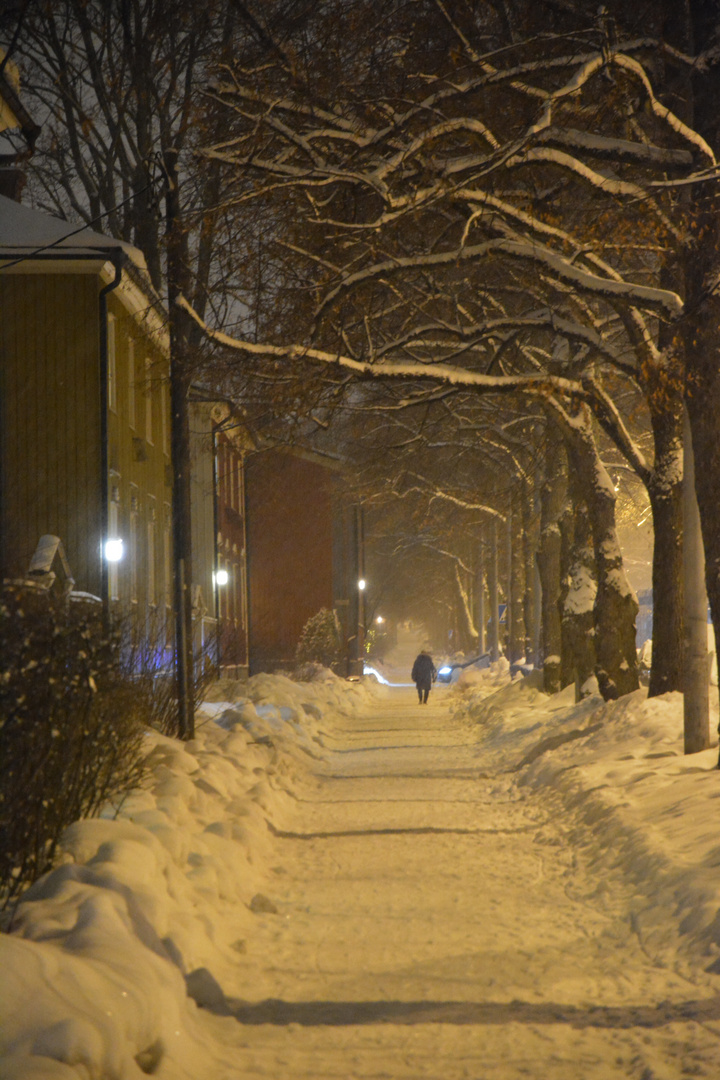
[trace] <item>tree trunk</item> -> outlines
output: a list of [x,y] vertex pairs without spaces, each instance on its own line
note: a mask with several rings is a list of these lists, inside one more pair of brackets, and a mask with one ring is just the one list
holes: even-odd
[[688,421],[685,433],[684,532],[685,640],[684,745],[685,754],[699,752],[709,747],[709,683],[707,633],[707,596],[704,581],[705,567],[698,509],[695,494],[695,474],[692,443]]
[[600,692],[605,700],[614,700],[637,689],[639,685],[635,637],[635,621],[638,611],[637,600],[626,578],[615,523],[615,494],[612,482],[599,456],[592,429],[592,422],[587,408],[582,405],[574,416],[567,417],[564,426],[574,468],[585,495],[592,529],[594,554],[597,568],[598,586],[594,609],[595,616],[596,674]]
[[498,610],[499,606],[498,583],[497,523],[494,517],[489,524],[488,579],[488,600],[490,615],[488,626],[488,649],[491,661],[497,661],[500,655]]
[[[720,365],[717,360],[720,349],[720,297],[717,286],[720,274],[720,197],[713,186],[703,185],[693,191],[691,242],[686,245],[685,281],[686,285],[685,313],[680,325],[685,349],[686,371],[685,397],[692,436],[695,466],[695,484],[705,556],[705,580],[716,640],[720,640],[720,479]],[[717,65],[710,65],[694,77],[692,97],[695,127],[715,150],[720,146],[720,115],[717,104],[720,87],[720,72]],[[717,5],[709,0],[690,0],[689,4],[693,41],[702,47],[715,36],[718,22]]]
[[538,533],[539,529],[537,500],[538,496],[536,483],[525,487],[525,496],[522,501],[522,537],[524,590],[523,597],[523,618],[525,633],[524,652],[527,664],[537,665],[537,660],[535,644],[537,637],[535,629],[536,601],[536,579],[535,556],[538,546]]
[[653,606],[652,661],[649,690],[650,697],[668,692],[683,690],[683,589],[682,430],[682,407],[678,399],[670,399],[670,408],[651,409],[655,448],[655,465],[648,484],[648,492],[651,504],[654,535],[653,565],[652,570]]
[[561,623],[559,602],[561,570],[561,537],[559,520],[566,503],[567,491],[567,462],[562,441],[553,429],[553,425],[549,434],[549,442],[545,477],[541,492],[541,515],[539,545],[537,561],[541,584],[542,600],[543,687],[546,693],[553,694],[562,690],[561,675]]
[[457,591],[456,615],[457,633],[458,640],[456,645],[464,652],[474,652],[477,646],[477,630],[474,624],[474,615],[471,590],[463,579],[463,572],[456,561],[454,567],[455,582]]
[[478,636],[478,655],[484,655],[486,651],[486,623],[485,600],[485,555],[483,546],[484,542],[484,530],[480,529],[478,540],[475,551],[475,617]]
[[563,597],[562,614],[562,632],[569,661],[568,682],[575,681],[577,701],[588,694],[587,685],[596,668],[597,660],[595,642],[595,604],[597,597],[597,572],[594,554],[589,514],[583,491],[577,481],[577,474],[571,471],[570,479],[571,504],[573,508],[572,545],[568,574],[568,583]]
[[506,614],[508,622],[508,660],[512,663],[524,660],[525,632],[523,601],[525,590],[525,582],[523,546],[523,519],[522,515],[520,485],[515,485],[510,492],[508,520],[508,577]]

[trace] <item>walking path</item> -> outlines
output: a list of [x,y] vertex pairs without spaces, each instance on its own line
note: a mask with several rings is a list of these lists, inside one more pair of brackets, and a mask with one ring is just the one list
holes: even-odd
[[649,1080],[717,1076],[720,1071],[720,1013],[711,977],[680,970],[677,960],[648,955],[628,916],[633,898],[623,880],[595,874],[583,855],[566,844],[567,822],[550,819],[549,809],[507,777],[487,775],[476,739],[467,722],[451,715],[447,690],[435,689],[427,706],[417,705],[414,687],[396,688],[364,717],[335,730],[288,819],[275,829],[273,867],[266,894],[277,910],[258,914],[245,959],[243,986],[224,988],[233,1000],[235,1019],[207,1016],[217,1038],[238,1048],[238,1078],[272,1077],[276,1080],[362,1080],[429,1078],[433,1080],[611,1080],[616,1077]]

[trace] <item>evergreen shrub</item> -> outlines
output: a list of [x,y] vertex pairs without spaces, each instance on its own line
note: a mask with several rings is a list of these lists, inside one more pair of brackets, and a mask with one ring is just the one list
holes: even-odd
[[339,660],[341,644],[337,618],[334,612],[323,608],[308,620],[304,627],[297,646],[296,655],[297,664],[318,663],[329,668]]

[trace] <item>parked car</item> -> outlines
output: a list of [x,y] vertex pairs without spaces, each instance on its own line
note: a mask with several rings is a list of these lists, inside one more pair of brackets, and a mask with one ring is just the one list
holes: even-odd
[[462,670],[470,667],[474,667],[480,670],[489,667],[490,661],[490,656],[488,652],[484,654],[461,661],[452,662],[448,661],[440,664],[438,671],[437,682],[449,684],[456,681]]

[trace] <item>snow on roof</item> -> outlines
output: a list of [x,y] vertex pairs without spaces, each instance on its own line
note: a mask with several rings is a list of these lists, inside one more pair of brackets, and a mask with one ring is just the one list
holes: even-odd
[[30,208],[0,195],[0,257],[18,258],[22,257],[47,258],[60,254],[64,257],[108,256],[112,252],[120,251],[139,269],[146,271],[146,264],[142,252],[130,244]]

